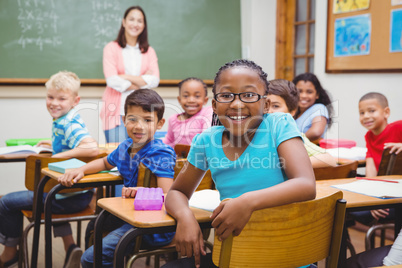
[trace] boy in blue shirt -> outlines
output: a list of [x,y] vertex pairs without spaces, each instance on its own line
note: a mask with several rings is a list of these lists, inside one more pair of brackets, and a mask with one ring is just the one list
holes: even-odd
[[[122,197],[125,198],[135,197],[139,164],[142,163],[156,175],[158,186],[162,188],[165,193],[169,190],[173,182],[175,161],[176,156],[174,151],[170,146],[166,145],[159,139],[154,139],[155,130],[161,129],[165,121],[163,118],[164,108],[164,103],[162,99],[155,91],[148,89],[139,89],[130,94],[127,98],[125,104],[125,115],[123,119],[129,138],[120,144],[117,149],[106,157],[102,159],[95,160],[80,168],[67,173],[59,178],[59,182],[66,186],[70,186],[79,181],[85,174],[89,174],[112,168],[117,166],[120,173],[124,180],[124,186],[122,190]],[[134,227],[124,222],[103,239],[103,244],[102,261],[103,267],[112,267],[115,247],[123,234]],[[166,245],[170,243],[173,238],[174,233],[147,235],[143,237],[143,242],[142,247],[153,247]],[[81,261],[82,267],[93,267],[93,246],[84,251]]]
[[[53,153],[52,157],[59,158],[82,157],[93,157],[97,156],[99,152],[97,143],[90,135],[83,121],[80,116],[74,108],[79,103],[80,99],[78,92],[80,85],[80,81],[77,75],[71,72],[62,71],[53,75],[45,84],[47,90],[46,103],[47,109],[53,119],[52,132],[52,142],[48,141],[39,142],[38,145],[43,146],[52,147]],[[23,218],[20,210],[27,210],[32,209],[34,192],[30,191],[11,192],[0,199],[0,243],[5,246],[0,258],[0,267],[10,267],[18,261],[17,247],[21,234],[23,223]],[[58,194],[52,205],[52,209],[53,213],[62,214],[69,214],[78,212],[84,210],[92,200],[93,191],[83,191],[72,195]],[[77,267],[73,265],[81,258],[82,251],[75,243],[72,234],[70,223],[53,224],[55,237],[62,237],[65,249],[67,252],[64,267]]]

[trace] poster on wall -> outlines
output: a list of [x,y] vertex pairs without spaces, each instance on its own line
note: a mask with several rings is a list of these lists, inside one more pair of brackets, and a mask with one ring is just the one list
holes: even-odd
[[402,9],[391,10],[390,29],[390,52],[402,52]]
[[334,39],[334,56],[336,57],[349,56],[366,55],[370,54],[371,36],[371,18],[370,14],[361,15],[341,18],[335,20]]
[[391,0],[391,2],[392,6],[401,5],[402,5],[402,0]]
[[368,9],[370,5],[370,0],[334,0],[333,13],[336,14],[345,13],[355,11]]

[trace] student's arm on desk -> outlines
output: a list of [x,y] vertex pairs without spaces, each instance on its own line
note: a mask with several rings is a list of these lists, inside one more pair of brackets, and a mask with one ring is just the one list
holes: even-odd
[[310,160],[313,168],[324,167],[332,166],[336,166],[337,165],[336,161],[334,157],[328,153],[324,153],[322,154],[318,154],[310,157]]
[[[366,177],[373,177],[377,176],[377,171],[373,158],[366,158]],[[378,220],[381,218],[385,218],[389,213],[389,209],[378,209],[376,210],[370,210],[371,215],[376,219]]]
[[373,177],[377,176],[378,171],[377,170],[375,166],[375,164],[373,158],[366,158],[366,172],[365,176],[368,177]]
[[167,212],[176,219],[177,225],[175,238],[176,244],[176,250],[181,253],[182,256],[192,257],[194,254],[196,267],[200,262],[200,253],[205,256],[203,237],[201,230],[198,223],[189,207],[188,203],[191,196],[206,172],[206,171],[197,168],[188,162],[186,162],[180,173],[177,177],[167,195],[165,205]]
[[322,138],[321,137],[325,131],[325,128],[327,124],[327,119],[323,116],[317,116],[313,118],[311,127],[307,130],[305,134],[309,140],[314,141],[320,138]]
[[[172,178],[158,177],[157,178],[157,183],[158,187],[162,188],[163,192],[166,193],[168,192],[173,183],[173,179]],[[122,197],[125,198],[134,198],[139,187],[124,187],[123,185],[122,192]]]
[[83,157],[94,157],[98,155],[99,154],[99,150],[97,142],[92,138],[87,138],[83,139],[77,147],[73,149],[53,155],[52,157],[55,158],[64,158]]
[[103,158],[94,160],[80,168],[75,169],[67,172],[58,178],[58,182],[67,187],[71,187],[74,183],[76,183],[84,177],[84,175],[96,173],[104,170],[108,170],[113,168],[114,166],[110,165],[107,160],[107,156]]

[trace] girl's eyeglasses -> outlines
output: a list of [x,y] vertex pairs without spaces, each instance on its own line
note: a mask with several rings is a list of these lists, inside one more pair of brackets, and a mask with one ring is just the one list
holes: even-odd
[[228,103],[233,102],[236,96],[238,95],[240,100],[245,103],[253,103],[258,101],[262,98],[267,98],[266,94],[262,96],[262,95],[252,92],[244,92],[236,94],[237,93],[231,93],[227,92],[229,93],[219,93],[214,95],[214,99],[218,102],[223,103]]

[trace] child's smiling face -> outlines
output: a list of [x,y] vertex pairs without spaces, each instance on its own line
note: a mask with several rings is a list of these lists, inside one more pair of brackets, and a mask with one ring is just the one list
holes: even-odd
[[359,118],[362,125],[367,129],[372,131],[376,135],[380,134],[384,130],[387,125],[387,120],[390,114],[390,110],[389,107],[382,107],[377,99],[373,98],[374,99],[370,99],[364,100],[359,102]]
[[[215,113],[218,115],[219,119],[225,128],[234,136],[242,136],[258,128],[263,118],[263,114],[268,113],[270,103],[268,98],[262,98],[255,102],[251,103],[247,103],[240,100],[238,95],[232,102],[226,103],[220,103],[213,99],[212,104]],[[244,92],[251,92],[259,94],[261,97],[266,95],[265,83],[261,79],[257,72],[251,69],[239,66],[228,69],[224,71],[220,74],[219,82],[216,86],[216,90],[215,94],[222,93],[233,93],[238,94]]]
[[180,104],[184,111],[184,115],[186,119],[189,118],[198,113],[207,102],[208,101],[203,84],[198,81],[194,80],[190,80],[185,82],[182,86],[178,100]]
[[137,150],[141,149],[144,146],[149,142],[154,139],[154,135],[157,129],[161,129],[164,123],[164,119],[158,120],[157,112],[155,111],[151,112],[145,111],[142,107],[138,106],[129,106],[125,116],[123,116],[124,123],[129,137],[133,140],[133,147]]
[[301,80],[296,85],[296,87],[299,91],[300,95],[299,102],[299,106],[300,110],[304,112],[306,110],[310,107],[315,104],[315,102],[319,97],[319,95],[313,83],[309,81],[305,81]]

